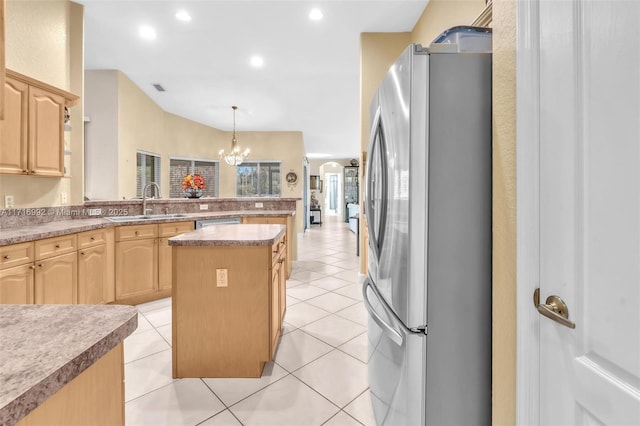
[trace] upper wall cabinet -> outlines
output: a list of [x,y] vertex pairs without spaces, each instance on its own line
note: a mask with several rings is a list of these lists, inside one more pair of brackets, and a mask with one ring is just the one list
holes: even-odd
[[64,131],[65,107],[73,106],[79,100],[78,96],[7,69],[4,87],[4,120],[0,122],[0,173],[9,174],[62,177],[64,173]]

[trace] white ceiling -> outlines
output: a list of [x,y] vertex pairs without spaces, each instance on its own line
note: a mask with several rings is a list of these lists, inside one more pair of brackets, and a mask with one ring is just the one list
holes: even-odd
[[[319,153],[329,154],[328,159],[358,158],[360,150],[359,85],[359,36],[361,32],[394,32],[411,31],[429,0],[336,0],[322,1],[300,0],[273,1],[269,0],[75,0],[85,5],[85,69],[120,69],[164,110],[228,132],[232,126],[232,105],[237,105],[237,131],[302,131],[306,150],[310,158]],[[152,41],[142,39],[138,34],[141,24],[155,27],[157,38]],[[248,63],[252,55],[260,55],[265,59],[263,68],[252,68]],[[324,18],[318,22],[308,19],[309,12],[316,7],[322,10]],[[175,19],[176,11],[183,9],[193,18],[189,23]],[[167,92],[157,92],[153,85],[160,83]]]

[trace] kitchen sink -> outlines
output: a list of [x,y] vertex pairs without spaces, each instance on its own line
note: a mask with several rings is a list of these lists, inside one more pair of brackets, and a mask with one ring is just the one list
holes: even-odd
[[177,214],[161,214],[143,215],[121,216],[116,216],[106,217],[104,218],[113,222],[138,221],[150,220],[159,219],[163,219],[180,218],[188,216],[185,214],[175,213]]

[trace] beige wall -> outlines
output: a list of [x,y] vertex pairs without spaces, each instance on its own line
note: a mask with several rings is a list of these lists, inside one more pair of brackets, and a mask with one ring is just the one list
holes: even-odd
[[[83,54],[81,46],[82,10],[83,6],[63,0],[24,1],[16,0],[7,0],[6,5],[6,67],[10,69],[82,96],[82,80]],[[61,205],[61,192],[67,193],[71,204],[81,203],[83,194],[81,188],[83,180],[82,157],[82,108],[80,104],[70,109],[72,118],[71,125],[74,130],[65,133],[65,138],[72,153],[70,165],[72,178],[48,178],[28,176],[16,176],[4,175],[0,176],[0,195],[4,200],[4,195],[13,195],[17,208]]]
[[[87,93],[86,113],[91,119],[87,140],[88,150],[95,152],[87,156],[87,166],[92,181],[88,183],[93,199],[134,198],[136,194],[136,151],[141,150],[161,156],[161,186],[164,197],[169,195],[169,157],[180,157],[206,159],[217,161],[219,149],[231,149],[231,132],[226,132],[165,112],[124,74],[119,71],[104,70],[100,71],[87,71],[86,86]],[[300,178],[297,184],[290,186],[284,183],[281,196],[289,198],[301,198],[304,149],[302,132],[240,132],[236,134],[240,148],[251,148],[250,161],[280,161],[282,176],[293,170]],[[236,197],[235,169],[221,161],[219,193],[220,197]],[[302,228],[302,202],[298,202],[296,223],[300,231]],[[103,188],[102,178],[108,183]],[[94,177],[100,181],[94,184]],[[107,195],[100,196],[100,190]]]
[[[515,102],[515,52],[516,40],[515,17],[516,0],[493,0],[493,169],[493,350],[492,372],[493,376],[492,403],[494,425],[515,425],[516,359],[516,238],[515,141],[516,135]],[[406,41],[406,33],[361,34],[361,147],[366,150],[369,134],[368,102],[382,77],[395,58],[407,44],[414,42],[426,45],[443,30],[452,26],[471,24],[486,6],[484,0],[431,0]]]
[[493,371],[493,425],[515,425],[516,365],[516,176],[515,142],[516,138],[515,60],[516,38],[515,20],[516,4],[515,0],[493,0],[493,190]]

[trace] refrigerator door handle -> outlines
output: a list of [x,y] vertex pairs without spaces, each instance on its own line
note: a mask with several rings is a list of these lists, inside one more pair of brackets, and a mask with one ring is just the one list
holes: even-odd
[[[381,119],[381,110],[378,106],[371,131],[371,137],[368,149],[371,157],[367,163],[365,191],[365,211],[367,218],[367,224],[369,233],[370,245],[373,248],[376,261],[380,259],[380,252],[384,235],[384,229],[386,228],[387,212],[386,198],[387,196],[387,169],[384,145],[384,134]],[[380,222],[378,228],[375,227],[376,218],[373,213],[374,197],[374,185],[376,181],[373,171],[374,162],[373,159],[376,154],[376,149],[379,149],[381,189],[380,211],[377,212],[379,217]]]
[[[404,341],[403,335],[382,319],[371,304],[368,297],[367,288],[370,288],[376,297],[380,300],[381,304],[386,311],[384,304],[375,288],[367,276],[363,284],[363,300],[366,310],[370,313],[371,317],[390,339],[400,347],[403,345]],[[389,313],[389,317],[394,314]]]

